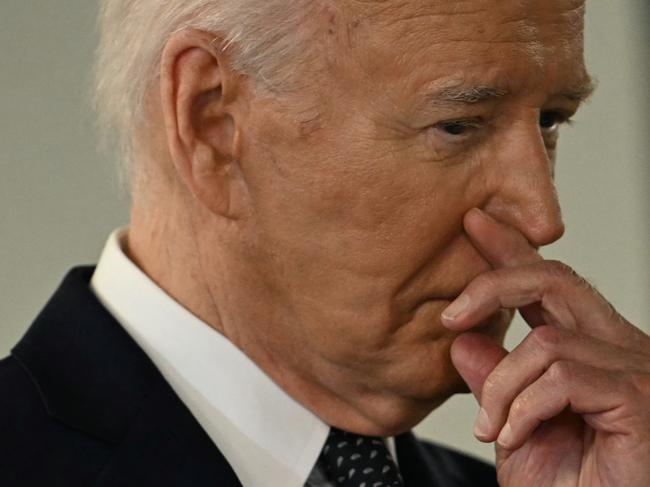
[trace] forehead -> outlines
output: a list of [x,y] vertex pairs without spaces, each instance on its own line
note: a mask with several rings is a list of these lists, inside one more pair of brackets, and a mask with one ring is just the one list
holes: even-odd
[[424,28],[429,34],[442,39],[452,33],[462,33],[478,39],[487,32],[498,34],[494,41],[520,41],[524,39],[534,39],[541,33],[540,28],[550,29],[554,27],[561,30],[568,25],[581,25],[585,7],[585,0],[348,0],[344,1],[341,8],[357,18],[388,27],[393,27],[395,32],[408,35],[421,33],[420,29]]
[[342,50],[353,57],[358,66],[378,79],[382,76],[398,75],[403,79],[417,82],[419,75],[424,79],[443,76],[479,83],[504,84],[507,90],[516,90],[517,85],[529,87],[539,80],[558,85],[579,84],[587,76],[583,60],[583,21],[585,6],[584,0],[350,0],[343,3],[347,23]]

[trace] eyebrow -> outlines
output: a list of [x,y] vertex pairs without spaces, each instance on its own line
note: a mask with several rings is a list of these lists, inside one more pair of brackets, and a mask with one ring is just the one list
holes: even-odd
[[583,80],[580,84],[573,88],[565,92],[559,93],[559,96],[563,97],[576,102],[583,103],[593,94],[597,87],[597,81],[590,76],[591,75],[586,74]]
[[485,86],[478,86],[474,87],[461,87],[445,88],[437,93],[427,96],[428,100],[442,102],[456,102],[468,104],[477,104],[492,99],[497,99],[506,96],[509,92],[503,89]]
[[[459,103],[466,104],[476,104],[505,97],[510,93],[507,89],[480,85],[472,87],[455,86],[443,88],[436,91],[425,95],[426,102],[441,104]],[[559,93],[553,96],[568,99],[572,101],[581,103],[587,100],[594,92],[597,84],[589,75],[585,75],[585,77],[579,84],[574,87]]]

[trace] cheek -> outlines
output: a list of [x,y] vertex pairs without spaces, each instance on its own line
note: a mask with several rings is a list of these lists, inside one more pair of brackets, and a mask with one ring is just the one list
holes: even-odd
[[427,167],[414,168],[404,161],[402,169],[377,158],[370,157],[365,167],[353,166],[348,161],[331,159],[322,164],[316,163],[303,173],[292,167],[291,173],[282,177],[267,177],[267,186],[257,193],[256,224],[268,243],[283,255],[290,256],[303,273],[326,268],[331,272],[356,276],[362,280],[377,279],[381,285],[393,285],[443,246],[459,231],[463,213],[469,208],[462,185],[451,178],[438,177]]
[[[254,205],[250,229],[257,246],[251,257],[260,279],[276,298],[275,305],[284,307],[304,329],[310,330],[326,342],[330,334],[335,345],[340,332],[364,339],[369,348],[379,347],[404,312],[408,303],[396,303],[396,298],[422,268],[432,268],[432,261],[449,259],[451,243],[461,234],[463,214],[476,203],[471,187],[471,164],[459,164],[447,167],[414,159],[404,151],[395,150],[395,142],[369,142],[363,136],[355,140],[344,134],[321,134],[305,143],[293,145],[276,141],[275,145],[258,144],[248,158],[256,163],[246,174]],[[427,274],[427,278],[443,280],[448,276]],[[336,146],[326,142],[336,140]]]

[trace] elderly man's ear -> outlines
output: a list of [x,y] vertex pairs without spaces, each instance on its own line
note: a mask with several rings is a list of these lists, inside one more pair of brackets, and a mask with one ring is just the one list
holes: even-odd
[[198,201],[214,213],[229,218],[237,218],[241,210],[240,205],[245,187],[241,176],[238,159],[241,139],[241,116],[247,105],[243,87],[243,78],[232,69],[230,57],[219,47],[219,40],[212,34],[195,30],[186,30],[173,35],[165,46],[161,62],[161,101],[170,153],[179,176]]

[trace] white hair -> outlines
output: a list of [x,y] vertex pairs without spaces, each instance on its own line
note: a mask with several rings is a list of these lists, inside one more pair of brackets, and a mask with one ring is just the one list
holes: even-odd
[[161,54],[168,38],[174,33],[186,28],[194,28],[214,33],[223,39],[222,49],[233,48],[233,68],[254,81],[256,89],[269,92],[280,87],[285,88],[297,63],[306,58],[308,42],[307,37],[314,32],[304,28],[320,2],[313,0],[101,0],[99,22],[100,38],[95,65],[95,106],[98,117],[98,127],[104,143],[109,142],[119,159],[122,183],[131,180],[138,162],[133,160],[133,135],[136,128],[146,123],[144,105],[149,87],[158,79]]

